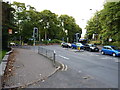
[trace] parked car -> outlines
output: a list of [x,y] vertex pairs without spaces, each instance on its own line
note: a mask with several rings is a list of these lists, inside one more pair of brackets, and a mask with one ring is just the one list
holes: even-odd
[[61,46],[67,48],[71,48],[71,44],[70,43],[66,43],[65,42],[61,43]]
[[84,45],[81,43],[73,43],[71,46],[71,48],[76,49],[79,47],[81,48],[79,49],[83,49],[83,47]]
[[87,44],[85,45],[84,45],[83,49],[88,51],[92,51],[99,52],[99,49],[96,45],[92,44]]
[[73,49],[77,49],[77,45],[73,43],[72,45],[71,43],[71,48]]
[[80,49],[83,49],[84,45],[81,43],[76,43],[77,47],[80,47]]
[[103,54],[108,54],[114,56],[115,57],[116,56],[120,56],[120,49],[118,47],[114,46],[104,46],[101,51],[102,54],[105,55]]
[[10,46],[15,46],[16,45],[13,41],[12,43],[11,41]]

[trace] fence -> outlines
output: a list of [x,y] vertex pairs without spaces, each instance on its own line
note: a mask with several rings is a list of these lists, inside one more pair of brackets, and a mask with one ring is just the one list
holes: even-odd
[[51,60],[52,60],[54,67],[55,65],[55,56],[56,54],[54,50],[49,50],[45,48],[44,49],[41,45],[39,48],[38,46],[38,54],[40,54],[50,59]]

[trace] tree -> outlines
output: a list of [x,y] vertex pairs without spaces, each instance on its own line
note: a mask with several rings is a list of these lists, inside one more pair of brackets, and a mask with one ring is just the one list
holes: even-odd
[[[66,30],[68,30],[68,36],[70,40],[71,43],[73,40],[74,34],[79,32],[80,34],[81,32],[81,28],[75,23],[75,19],[74,18],[67,15],[61,15],[59,18],[58,15],[54,13],[49,10],[44,10],[40,12],[36,11],[37,10],[33,7],[29,5],[26,7],[24,3],[15,2],[12,4],[16,11],[14,15],[16,20],[16,24],[18,29],[17,29],[22,37],[22,41],[28,41],[31,37],[32,39],[32,34],[34,26],[35,27],[37,27],[39,31],[39,40],[40,42],[41,38],[45,40],[52,39],[62,39],[63,35],[65,37],[67,37],[65,31]],[[64,23],[64,27],[62,26],[62,23]],[[64,30],[62,29],[64,28]]]
[[9,29],[13,29],[14,24],[13,21],[14,21],[13,14],[14,8],[12,8],[10,4],[5,2],[2,2],[2,49],[7,49],[8,47],[9,36],[8,31]]
[[[62,30],[61,34],[63,34],[63,37],[66,37],[64,38],[68,37],[70,42],[74,42],[74,37],[75,33],[80,33],[81,34],[82,33],[82,29],[77,25],[74,18],[70,16],[66,15],[61,15],[59,18],[61,23],[60,27],[61,26],[63,30]],[[68,32],[65,34],[66,29]]]
[[59,29],[58,25],[59,23],[57,19],[57,15],[54,13],[53,13],[49,10],[43,10],[45,11],[41,11],[40,14],[40,19],[39,17],[40,21],[41,29],[44,30],[40,32],[44,33],[45,38],[43,39],[48,40],[46,39],[50,38],[52,39],[57,38],[57,34],[59,33]]
[[[119,41],[120,41],[120,36],[119,38],[120,32],[119,34],[120,30],[120,10],[119,12],[120,8],[120,2],[110,2],[105,4],[103,9],[97,12],[96,13],[94,17],[89,20],[87,26],[86,25],[87,32],[87,36],[91,39],[92,34],[93,36],[93,32],[97,32],[99,36],[99,40],[100,39],[105,42],[108,43],[109,43],[108,41],[111,37],[114,42]],[[97,16],[97,18],[95,21],[95,17]],[[97,26],[96,24],[97,22]]]

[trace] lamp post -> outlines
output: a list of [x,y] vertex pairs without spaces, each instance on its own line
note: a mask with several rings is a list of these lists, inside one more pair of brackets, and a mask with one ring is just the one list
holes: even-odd
[[69,40],[68,35],[68,30],[65,30],[65,31],[67,38],[67,44]]
[[[94,30],[93,36],[93,40],[97,40],[97,37],[98,33],[96,32],[98,29],[98,22],[97,23],[97,28],[95,32]],[[98,12],[95,16],[95,19],[98,21]],[[92,9],[89,10],[92,11]],[[96,11],[97,13],[97,10]]]

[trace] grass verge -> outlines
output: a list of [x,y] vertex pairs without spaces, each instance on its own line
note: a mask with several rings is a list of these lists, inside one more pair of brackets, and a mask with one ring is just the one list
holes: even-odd
[[7,51],[6,50],[2,50],[1,52],[0,50],[0,62],[1,64],[2,59],[5,55]]

